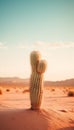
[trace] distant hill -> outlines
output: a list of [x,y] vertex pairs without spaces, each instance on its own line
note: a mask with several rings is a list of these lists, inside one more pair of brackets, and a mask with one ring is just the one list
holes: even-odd
[[55,81],[45,81],[45,86],[74,86],[74,79],[65,79],[67,80]]
[[29,85],[29,79],[23,79],[16,77],[3,77],[5,78],[0,77],[0,85],[3,86],[13,86],[11,85],[18,86],[16,85],[21,86],[25,86]]
[[[3,77],[5,78],[0,77],[0,86],[6,86],[13,85],[24,86],[28,86],[29,84],[29,79],[23,79],[16,77],[10,77],[12,78],[8,77]],[[44,82],[45,86],[74,86],[74,77],[73,79],[69,79],[60,81],[46,81]]]

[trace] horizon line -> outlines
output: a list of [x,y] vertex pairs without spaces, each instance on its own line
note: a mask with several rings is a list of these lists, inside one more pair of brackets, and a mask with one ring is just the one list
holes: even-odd
[[[19,76],[0,76],[0,78],[16,78],[26,80],[30,80],[30,78],[26,77],[28,78],[23,78]],[[48,81],[52,82],[63,81],[67,80],[74,79],[74,78],[64,78],[66,79],[56,80],[50,80],[46,79],[43,81]]]

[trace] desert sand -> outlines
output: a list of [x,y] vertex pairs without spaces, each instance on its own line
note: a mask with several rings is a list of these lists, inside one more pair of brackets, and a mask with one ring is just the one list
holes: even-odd
[[30,107],[29,89],[29,87],[20,87],[22,88],[16,87],[17,88],[11,87],[0,87],[0,89],[2,92],[2,94],[0,94],[0,130],[74,130],[74,97],[71,97],[67,96],[68,91],[71,89],[73,89],[73,87],[50,87],[50,86],[44,88],[44,94],[42,103],[41,108],[40,110],[31,110]]

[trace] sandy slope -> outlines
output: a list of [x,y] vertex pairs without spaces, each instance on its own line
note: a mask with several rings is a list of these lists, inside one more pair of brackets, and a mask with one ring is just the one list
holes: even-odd
[[3,93],[4,94],[0,95],[0,130],[74,130],[74,97],[67,97],[67,94],[65,89],[64,88],[60,90],[60,89],[55,88],[55,91],[53,91],[50,89],[45,89],[44,92],[44,96],[42,104],[41,109],[40,111],[36,111],[30,110],[29,92],[23,93],[23,89],[17,89],[18,91],[12,88],[9,92],[6,92],[3,88]]

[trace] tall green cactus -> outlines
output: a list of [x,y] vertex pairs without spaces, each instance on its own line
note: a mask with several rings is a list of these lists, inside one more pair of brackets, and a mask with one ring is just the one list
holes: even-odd
[[43,90],[43,73],[45,72],[46,66],[46,61],[45,60],[41,60],[41,57],[39,52],[37,51],[33,51],[31,54],[30,58],[32,70],[32,72],[30,80],[30,95],[31,105],[31,109],[35,109],[33,110],[38,109],[40,109],[41,104],[42,100]]

